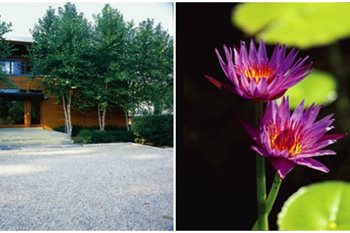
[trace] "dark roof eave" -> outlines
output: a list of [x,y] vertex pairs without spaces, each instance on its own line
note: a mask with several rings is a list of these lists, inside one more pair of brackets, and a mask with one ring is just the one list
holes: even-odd
[[11,40],[5,40],[7,41],[14,44],[23,45],[30,45],[34,43],[29,41],[25,41]]

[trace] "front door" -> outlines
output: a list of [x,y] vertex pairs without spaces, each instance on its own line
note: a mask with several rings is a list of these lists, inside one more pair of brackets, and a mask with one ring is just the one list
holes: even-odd
[[29,126],[27,127],[40,127],[41,122],[40,119],[41,114],[40,113],[40,108],[41,102],[39,101],[31,100],[33,101],[28,101],[30,106],[28,107],[27,112],[27,113],[30,117],[29,122]]
[[31,109],[30,111],[31,107],[30,101],[26,100],[24,102],[24,127],[30,127],[31,117],[31,113],[30,115]]

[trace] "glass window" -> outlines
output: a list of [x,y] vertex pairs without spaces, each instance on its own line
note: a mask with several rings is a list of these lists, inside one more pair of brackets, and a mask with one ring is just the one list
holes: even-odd
[[23,74],[22,69],[22,62],[18,61],[13,61],[11,62],[12,68],[12,74],[16,75]]
[[10,63],[5,61],[3,61],[2,63],[1,61],[2,69],[3,73],[8,74],[10,74],[11,66],[10,68]]
[[24,124],[24,101],[9,100],[3,99],[5,98],[0,98],[0,125],[9,125],[20,124]]
[[8,75],[19,75],[24,74],[24,68],[23,70],[24,64],[22,61],[14,60],[6,60],[1,62],[1,68],[4,73]]

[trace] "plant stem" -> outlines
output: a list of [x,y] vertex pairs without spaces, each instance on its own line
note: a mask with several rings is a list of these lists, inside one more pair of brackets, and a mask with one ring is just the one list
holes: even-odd
[[[265,164],[265,160],[263,156],[257,155],[256,160],[256,171],[257,184],[256,182],[257,188],[257,193],[258,225],[258,230],[268,230],[268,214],[266,210],[266,185]],[[263,102],[259,101],[256,105],[257,105],[256,114],[257,119],[257,123],[259,126],[259,122],[261,115],[262,117],[263,109]]]
[[[266,210],[267,216],[271,211],[272,209],[278,193],[281,185],[282,180],[281,179],[277,173],[276,173],[270,190],[267,198],[265,208],[266,206]],[[258,221],[256,221],[252,229],[253,230],[257,230],[258,228]]]
[[268,214],[271,211],[277,196],[279,191],[282,180],[277,173],[276,173],[267,199],[266,204],[266,210]]

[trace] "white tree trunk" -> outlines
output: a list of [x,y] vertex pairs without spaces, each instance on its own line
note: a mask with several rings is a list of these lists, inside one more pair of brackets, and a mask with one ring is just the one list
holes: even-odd
[[126,124],[127,131],[130,131],[130,128],[128,122],[128,112],[126,108],[125,112],[125,116]]
[[106,111],[106,107],[103,107],[102,110],[99,104],[98,106],[98,115],[99,125],[100,131],[104,131],[105,129],[105,123]]
[[67,133],[69,136],[70,138],[72,134],[72,129],[71,114],[71,103],[72,93],[71,89],[68,93],[68,95],[67,100],[68,98],[67,105],[67,113],[69,129]]
[[64,113],[64,118],[65,116],[64,120],[65,128],[65,133],[68,133],[68,119],[66,105],[65,95],[63,95],[62,98],[62,102]]
[[102,127],[101,114],[100,105],[98,105],[97,108],[98,113],[98,117],[99,127],[102,132]]
[[106,106],[103,110],[102,115],[102,129],[104,132],[105,128],[105,124],[106,110]]
[[65,133],[68,134],[69,137],[71,137],[72,133],[71,113],[71,103],[72,93],[70,90],[69,92],[63,95],[62,98],[62,103],[64,112],[65,120]]

